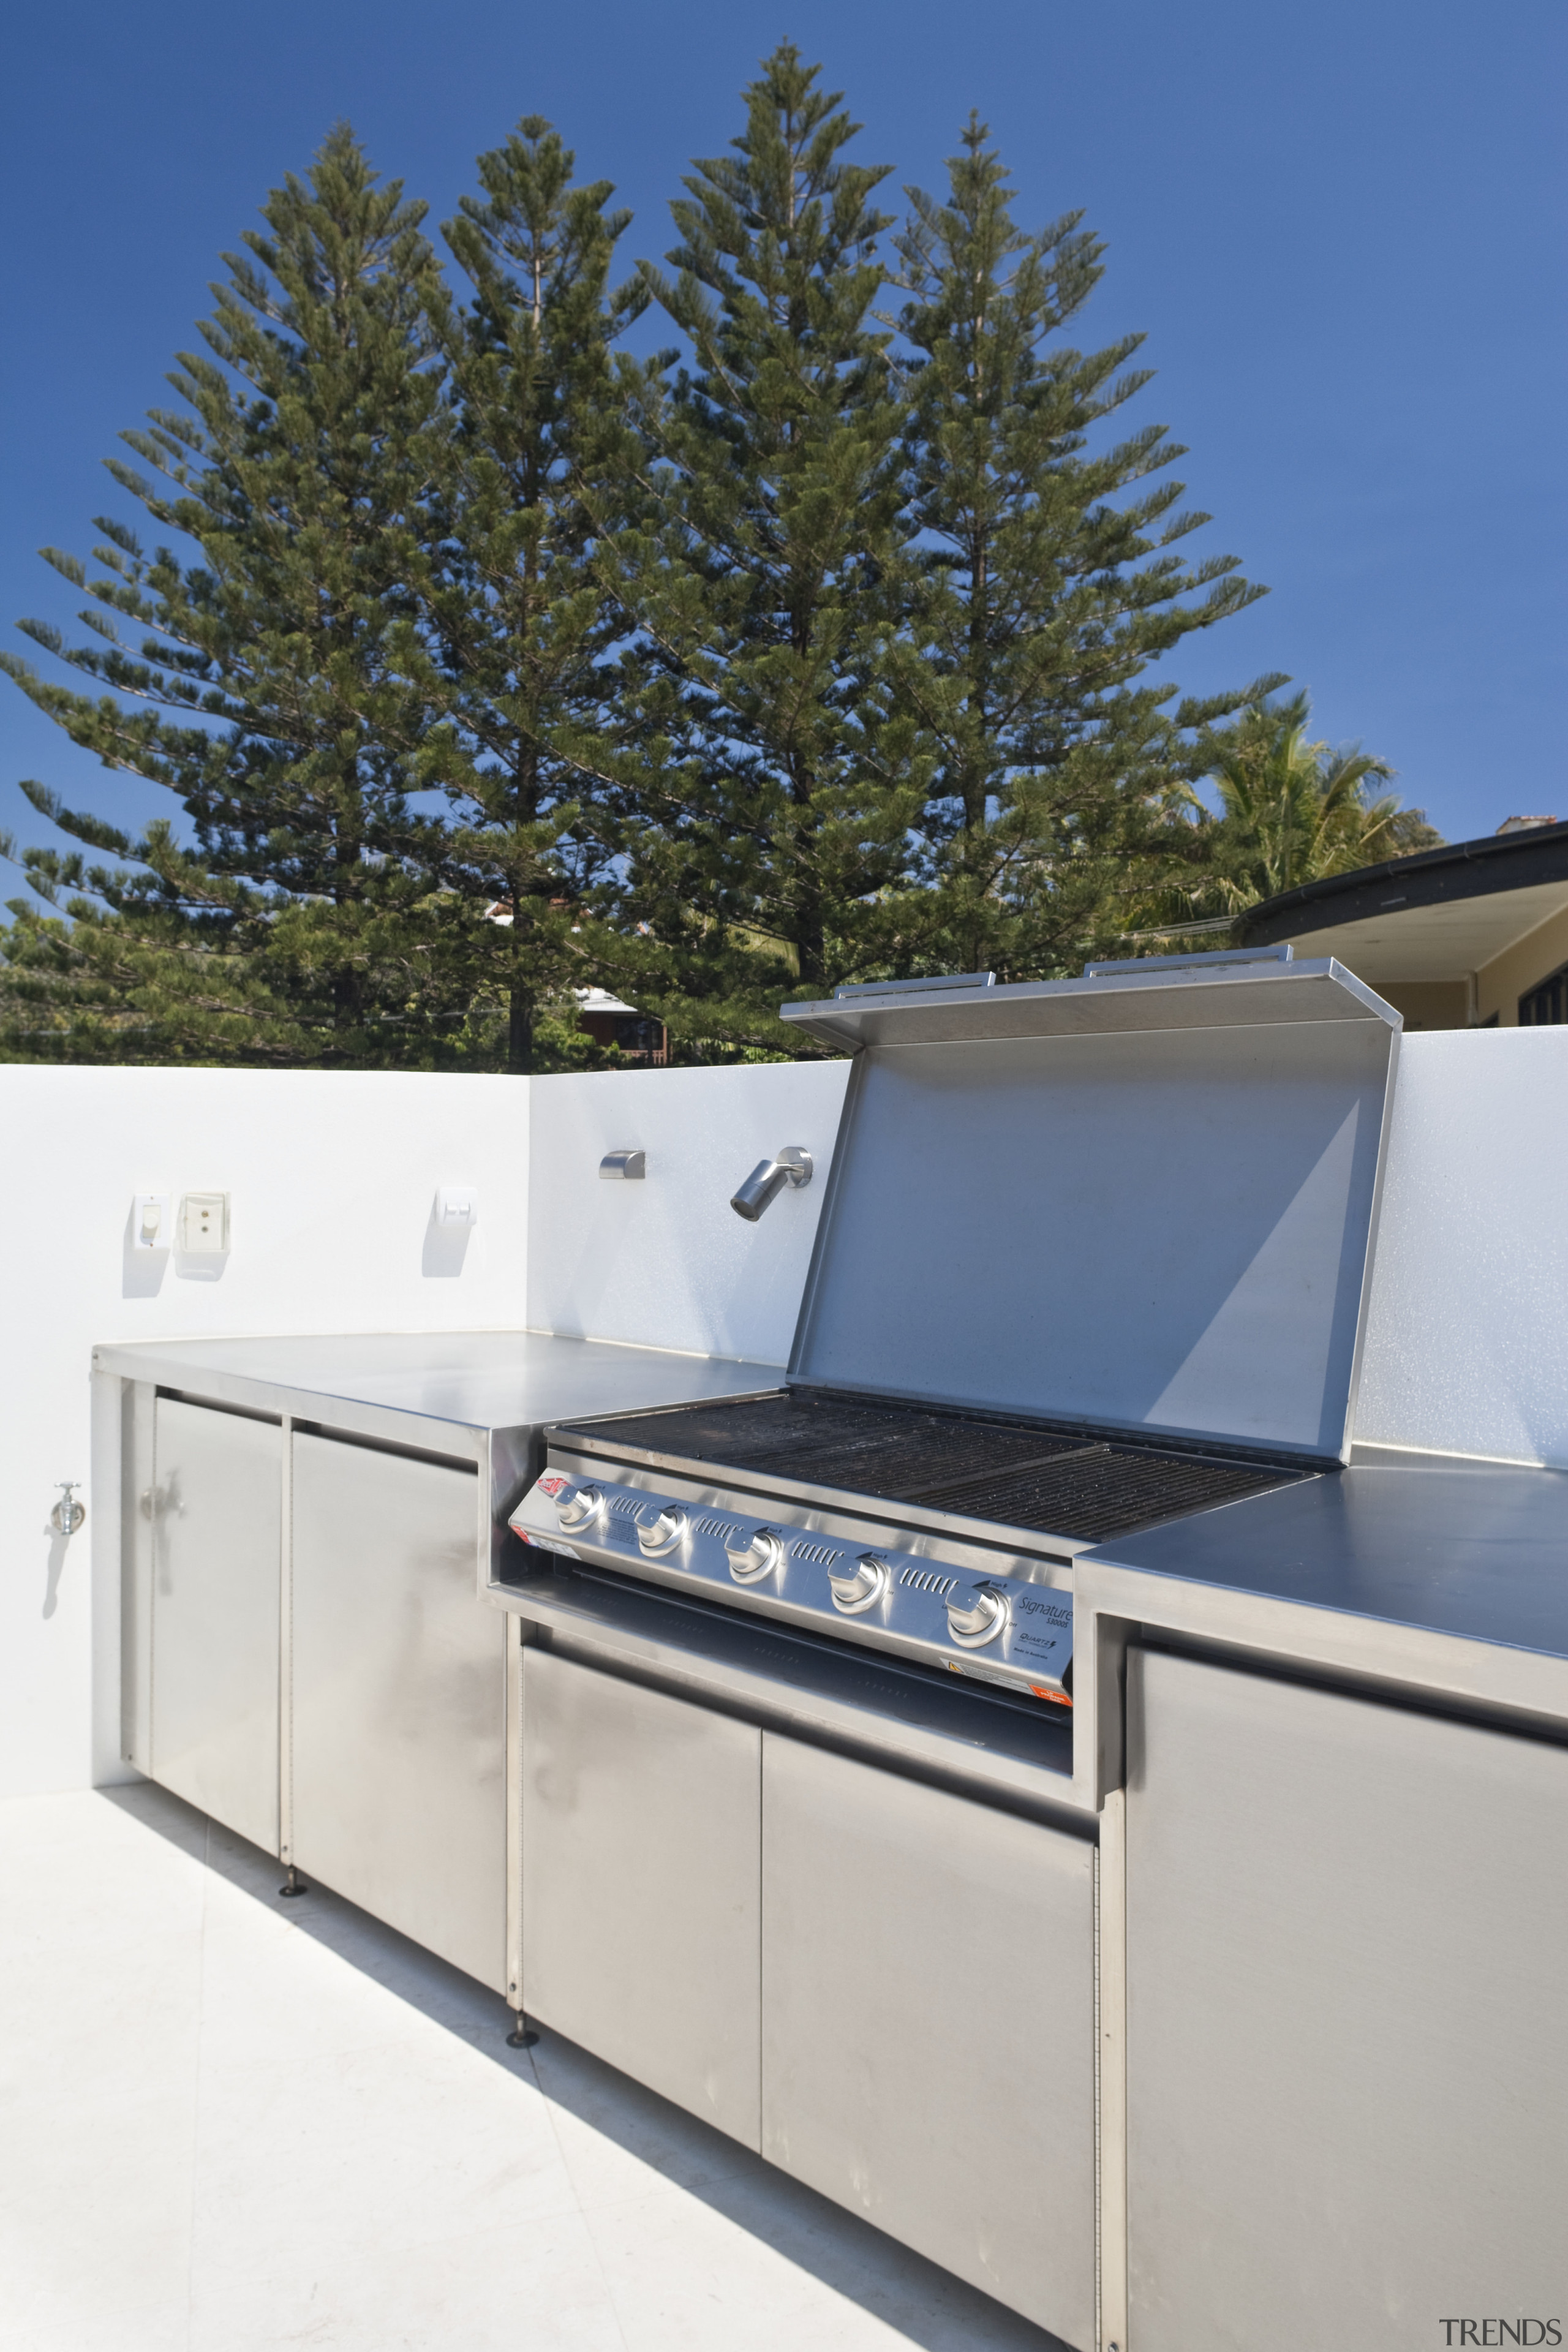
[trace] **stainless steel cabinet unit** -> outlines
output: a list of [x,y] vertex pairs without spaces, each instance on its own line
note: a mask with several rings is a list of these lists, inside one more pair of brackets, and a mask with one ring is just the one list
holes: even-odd
[[1568,1748],[1144,1649],[1129,1657],[1126,1892],[1129,2261],[1131,2352],[1265,2346],[1274,2352],[1440,2343],[1445,2317],[1563,2314],[1568,2204]]
[[[1027,1775],[1042,1728],[1018,1710],[936,1683],[847,1673],[832,1653],[613,1591],[585,1592],[542,1565],[527,1578],[532,1638],[522,1651],[522,1994],[529,2013],[748,2144],[800,2179],[1076,2345],[1089,2347],[1095,2326],[1095,1852],[1088,1819],[1081,1836],[774,1727],[784,1720],[854,1723],[864,1739],[881,1707],[975,1769]],[[598,1651],[601,1641],[646,1656],[666,1686],[630,1678]]]
[[520,2005],[520,1650],[508,1622],[480,1597],[505,1537],[505,1515],[537,1465],[539,1427],[552,1412],[676,1402],[755,1387],[758,1368],[531,1333],[494,1332],[163,1341],[94,1350],[95,1448],[101,1475],[119,1460],[119,1512],[100,1485],[93,1519],[99,1546],[118,1542],[121,1658],[119,1745],[122,1758],[320,1885],[342,1894]]
[[474,1597],[481,1501],[476,1467],[416,1458],[299,1430],[293,1433],[291,1498],[291,1858],[308,1877],[311,1874],[494,1989],[505,1990],[504,1627]]
[[1094,2322],[1093,1846],[1084,1840],[770,1733],[763,1747],[763,2151],[783,2168],[1076,2346],[1091,2344]]
[[522,1944],[524,1996],[529,2012],[751,2147],[759,2146],[760,1782],[762,1734],[752,1726],[530,1647],[523,1654]]
[[283,1433],[279,1423],[159,1396],[153,1412],[151,1481],[132,1502],[142,1540],[152,1539],[142,1601],[149,1618],[147,1769],[159,1781],[246,1838],[276,1853],[279,1841],[279,1602],[281,1551],[280,1475]]

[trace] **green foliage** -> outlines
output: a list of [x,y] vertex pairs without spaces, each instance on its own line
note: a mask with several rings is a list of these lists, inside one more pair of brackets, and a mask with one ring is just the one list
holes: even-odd
[[887,171],[845,160],[857,127],[786,42],[746,91],[747,121],[730,155],[698,163],[675,206],[674,279],[647,267],[645,283],[688,341],[695,365],[663,392],[649,379],[639,387],[638,421],[652,450],[656,516],[619,542],[622,590],[640,631],[641,659],[634,705],[642,758],[627,795],[623,839],[630,867],[616,912],[645,928],[639,979],[676,1033],[787,1049],[775,1004],[794,983],[811,994],[857,967],[857,940],[879,892],[903,883],[909,835],[923,812],[924,773],[914,726],[890,710],[886,677],[903,537],[899,446],[904,412],[873,305],[884,278],[876,247],[889,223],[872,200]]
[[942,205],[916,188],[899,247],[908,299],[899,321],[912,358],[906,444],[908,516],[912,528],[910,621],[895,662],[899,696],[935,757],[926,841],[931,888],[899,900],[884,954],[890,969],[994,968],[1010,979],[1071,969],[1112,928],[1142,878],[1165,863],[1200,731],[1279,681],[1173,708],[1175,688],[1146,676],[1186,635],[1242,610],[1261,593],[1221,554],[1190,564],[1175,551],[1208,517],[1181,509],[1182,484],[1162,477],[1182,452],[1158,424],[1092,450],[1089,436],[1147,384],[1149,371],[1129,367],[1141,336],[1084,354],[1061,339],[1103,275],[1102,248],[1073,212],[1032,236],[1013,223],[1007,172],[973,116]]
[[[412,800],[423,713],[388,656],[393,630],[410,609],[406,583],[429,534],[428,495],[444,428],[432,323],[443,299],[434,257],[397,183],[382,189],[350,132],[342,126],[328,138],[306,184],[289,177],[263,209],[268,235],[248,234],[203,330],[207,353],[184,356],[172,382],[184,404],[123,437],[148,471],[112,460],[109,470],[157,524],[196,546],[195,563],[101,519],[96,576],[69,556],[49,559],[93,600],[80,618],[97,643],[71,645],[42,624],[23,625],[42,649],[107,691],[96,696],[45,680],[12,656],[0,656],[22,689],[79,744],[174,792],[191,822],[190,849],[162,824],[136,837],[64,808],[40,785],[23,790],[71,836],[141,868],[28,864],[31,879],[80,893],[65,909],[82,931],[83,990],[68,1019],[72,1050],[130,1051],[145,1059],[376,1066],[436,1059],[465,1015],[446,992],[436,950],[452,921],[432,875],[440,826]],[[17,942],[25,969],[40,971],[41,938]]]
[[474,290],[468,310],[442,316],[455,428],[443,444],[439,527],[416,572],[419,615],[395,632],[399,670],[426,714],[416,774],[448,807],[438,852],[441,884],[470,916],[496,908],[507,920],[458,923],[445,959],[455,995],[473,1007],[471,1025],[495,1041],[480,1056],[516,1071],[572,1065],[592,1054],[584,1036],[570,1045],[557,1008],[590,972],[592,935],[579,904],[609,855],[595,817],[617,752],[615,651],[626,624],[601,584],[600,543],[626,520],[637,466],[610,345],[647,300],[640,284],[611,291],[608,269],[630,215],[608,210],[611,184],[573,184],[574,156],[542,118],[526,117],[502,147],[479,158],[482,198],[467,197],[445,235]]
[[[346,126],[268,201],[161,409],[110,470],[162,535],[153,548],[106,518],[91,561],[44,551],[86,599],[84,640],[23,624],[68,683],[0,654],[32,701],[103,762],[168,788],[185,817],[131,834],[22,788],[79,848],[26,853],[34,892],[0,932],[0,1051],[26,1058],[545,1069],[616,1062],[577,1027],[573,989],[602,983],[666,1020],[677,1059],[759,1061],[811,1050],[776,1020],[777,1003],[848,980],[989,966],[1007,979],[1058,972],[1141,926],[1215,919],[1297,882],[1435,840],[1420,814],[1370,793],[1383,765],[1306,741],[1307,701],[1271,702],[1281,679],[1184,701],[1156,665],[1262,593],[1226,555],[1191,562],[1182,544],[1208,518],[1184,509],[1164,427],[1107,433],[1147,381],[1135,336],[1085,352],[1069,337],[1103,270],[1102,248],[1074,213],[1031,235],[1013,222],[1008,173],[973,117],[941,202],[915,188],[902,229],[878,205],[888,170],[851,160],[858,126],[787,41],[763,63],[729,152],[696,163],[676,205],[672,267],[611,282],[628,217],[537,115],[478,161],[479,186],[444,232],[468,291],[457,299],[399,184],[382,184]],[[637,362],[616,345],[650,300],[681,335],[685,352]]]
[[1184,865],[1152,891],[1142,910],[1144,923],[1193,921],[1207,915],[1231,919],[1263,900],[1317,879],[1438,845],[1442,839],[1419,809],[1405,807],[1395,794],[1375,791],[1394,773],[1387,764],[1352,746],[1337,748],[1309,739],[1310,698],[1302,691],[1284,700],[1263,698],[1250,705],[1228,726],[1212,730],[1202,744],[1203,773],[1219,803],[1216,812],[1192,794],[1184,836],[1175,845]]

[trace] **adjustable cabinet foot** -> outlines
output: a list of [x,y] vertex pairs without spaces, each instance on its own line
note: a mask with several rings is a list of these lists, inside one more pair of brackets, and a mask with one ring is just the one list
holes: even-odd
[[512,2031],[506,2037],[507,2046],[519,2049],[531,2047],[536,2044],[539,2039],[537,2032],[529,2027],[524,2012],[520,2010],[515,2012]]
[[288,1867],[288,1876],[286,1882],[278,1891],[284,1899],[304,1895],[310,1890],[300,1878],[296,1868],[291,1863]]

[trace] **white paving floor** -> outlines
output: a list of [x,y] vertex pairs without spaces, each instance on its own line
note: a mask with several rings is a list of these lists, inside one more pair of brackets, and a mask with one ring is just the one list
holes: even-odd
[[0,1803],[0,2341],[9,2352],[251,2352],[289,2345],[361,2352],[1061,2352],[1055,2341],[553,2035],[527,2053],[505,2048],[505,2008],[471,1981],[326,1892],[280,1903],[279,1865],[152,1785]]

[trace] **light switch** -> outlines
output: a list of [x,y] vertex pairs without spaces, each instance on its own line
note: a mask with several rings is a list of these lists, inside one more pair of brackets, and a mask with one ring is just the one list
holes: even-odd
[[132,1227],[132,1245],[134,1249],[151,1251],[170,1249],[174,1240],[169,1195],[139,1195],[134,1197]]
[[229,1195],[219,1192],[188,1193],[182,1198],[180,1215],[180,1247],[186,1255],[220,1255],[229,1247]]
[[477,1191],[472,1187],[443,1187],[438,1189],[436,1198],[436,1223],[442,1230],[466,1229],[477,1226],[478,1219]]

